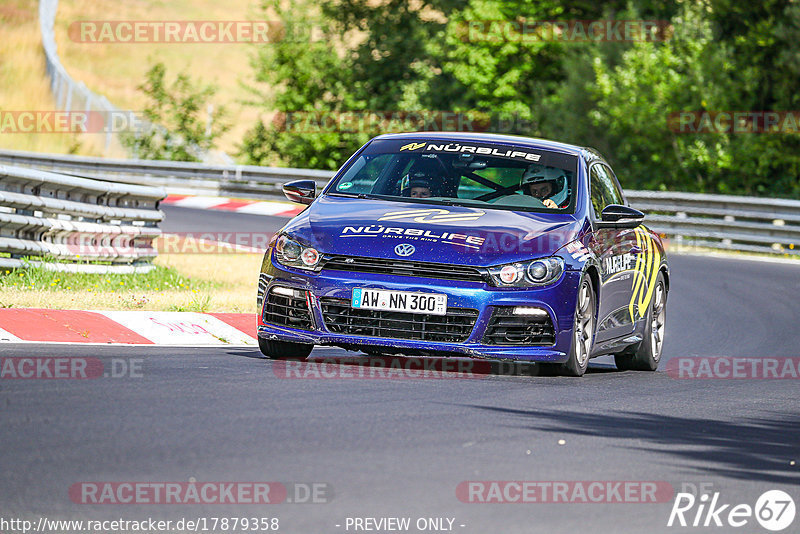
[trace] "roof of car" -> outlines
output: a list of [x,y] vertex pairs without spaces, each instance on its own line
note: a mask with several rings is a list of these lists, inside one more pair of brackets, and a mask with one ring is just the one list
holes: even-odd
[[375,139],[395,139],[457,141],[461,142],[465,141],[499,143],[503,143],[544,149],[578,155],[586,151],[585,147],[542,139],[526,137],[486,133],[462,132],[412,132],[408,133],[396,133],[377,136]]

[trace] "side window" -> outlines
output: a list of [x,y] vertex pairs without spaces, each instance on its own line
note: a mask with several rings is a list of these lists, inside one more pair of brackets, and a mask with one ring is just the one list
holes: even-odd
[[594,210],[595,218],[599,219],[602,211],[607,204],[605,198],[603,185],[599,165],[593,165],[590,170],[590,177],[591,199],[592,205]]
[[613,192],[614,202],[612,203],[622,205],[624,204],[624,196],[621,190],[617,179],[615,174],[611,168],[604,164],[603,167],[609,177],[609,181],[611,188]]
[[603,209],[610,204],[622,204],[623,202],[621,193],[617,187],[612,177],[610,169],[601,164],[596,164],[591,167],[590,173],[591,189],[591,198],[596,218],[600,218]]

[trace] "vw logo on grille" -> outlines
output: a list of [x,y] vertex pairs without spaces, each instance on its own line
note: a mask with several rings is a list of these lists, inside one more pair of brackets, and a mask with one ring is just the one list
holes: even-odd
[[412,255],[415,251],[415,247],[411,244],[403,243],[404,244],[397,245],[394,250],[396,254],[400,256],[405,257]]

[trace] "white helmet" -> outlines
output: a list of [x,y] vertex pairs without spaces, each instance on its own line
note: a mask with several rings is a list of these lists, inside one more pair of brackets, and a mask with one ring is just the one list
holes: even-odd
[[549,183],[553,189],[547,198],[551,198],[563,192],[566,185],[566,177],[563,169],[535,164],[531,164],[525,171],[522,176],[520,185],[524,194],[528,194],[526,187],[533,184]]

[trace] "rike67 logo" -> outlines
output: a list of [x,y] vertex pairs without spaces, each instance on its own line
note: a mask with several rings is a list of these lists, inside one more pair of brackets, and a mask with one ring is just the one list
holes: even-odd
[[756,501],[754,506],[744,503],[736,504],[726,503],[721,500],[719,491],[712,494],[705,493],[697,497],[691,493],[677,493],[667,524],[670,527],[732,527],[753,526],[753,518],[761,527],[774,532],[783,531],[793,523],[796,512],[795,502],[789,494],[780,490],[769,490],[762,494]]

